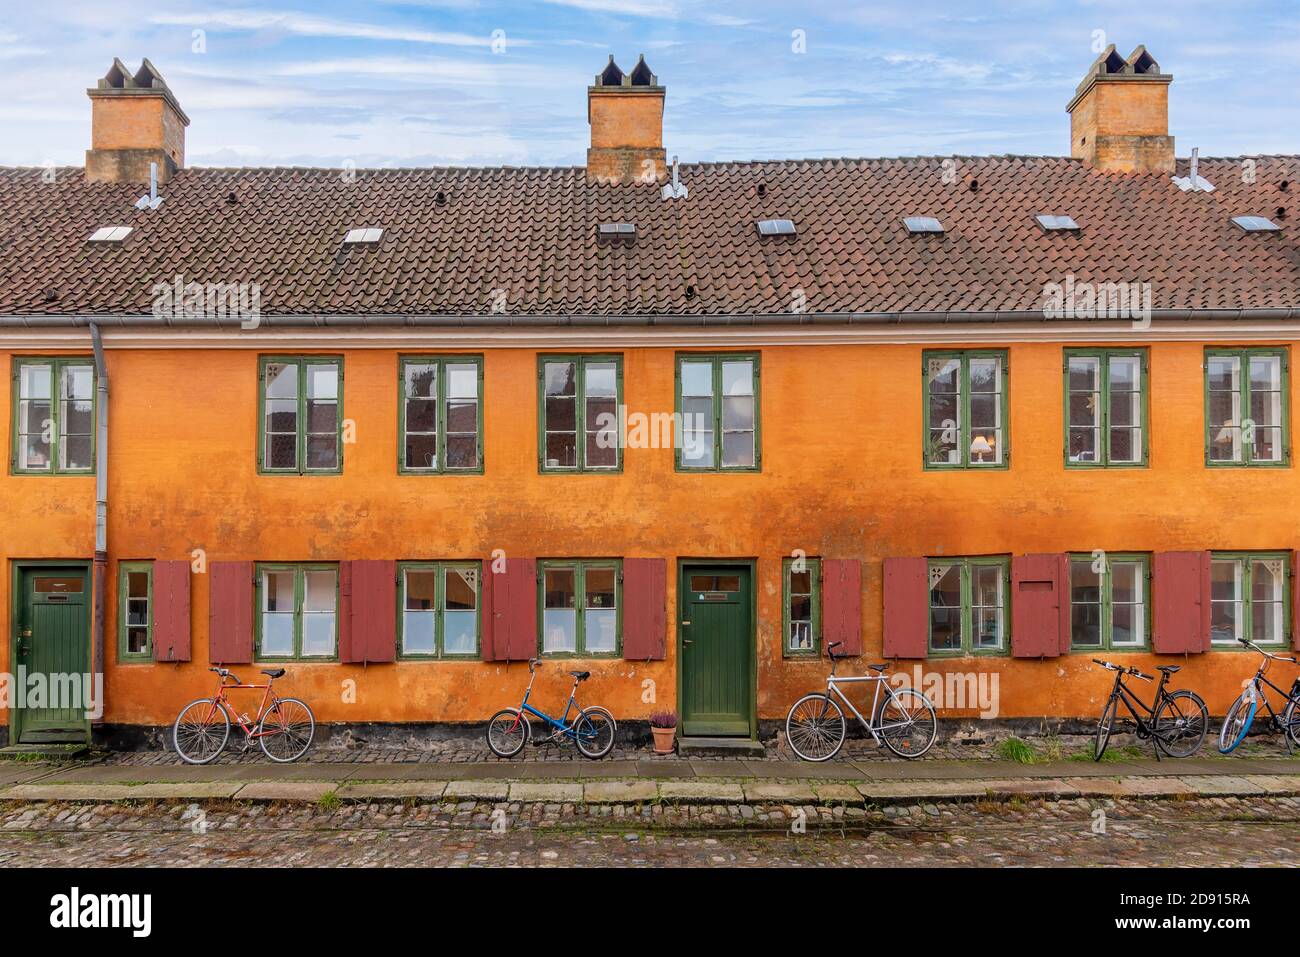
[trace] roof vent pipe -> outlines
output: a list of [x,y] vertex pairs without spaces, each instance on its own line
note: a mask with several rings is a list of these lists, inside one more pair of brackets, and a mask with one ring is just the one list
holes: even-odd
[[671,181],[663,186],[661,192],[662,199],[666,200],[675,199],[683,199],[688,197],[688,188],[684,183],[680,182],[679,173],[678,157],[674,154],[671,171]]
[[136,209],[141,210],[148,209],[157,211],[164,199],[158,195],[158,162],[150,162],[150,186],[149,193],[138,198],[134,205]]

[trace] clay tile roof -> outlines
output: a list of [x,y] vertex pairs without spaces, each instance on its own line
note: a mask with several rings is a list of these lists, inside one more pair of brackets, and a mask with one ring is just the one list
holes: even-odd
[[[1297,307],[1300,297],[1300,156],[1255,157],[1252,182],[1241,159],[1201,159],[1199,173],[1218,188],[1213,192],[1181,192],[1167,174],[1102,174],[1066,157],[957,157],[955,168],[940,158],[714,163],[682,166],[690,197],[666,202],[655,185],[589,185],[581,168],[443,168],[354,171],[285,168],[181,170],[161,191],[166,200],[157,211],[136,211],[139,185],[87,183],[80,168],[58,169],[51,184],[41,169],[0,169],[0,314],[149,314],[157,282],[258,283],[263,315],[487,315],[502,290],[511,315],[701,317],[788,313],[800,290],[807,314],[1033,311],[1042,308],[1044,286],[1072,274],[1079,282],[1150,282],[1153,308],[1223,310]],[[1279,233],[1248,234],[1230,222],[1234,215],[1265,215],[1283,225]],[[596,233],[599,222],[635,223],[634,242],[602,242]],[[935,216],[946,227],[943,235],[911,235],[902,223],[910,215]],[[1081,232],[1045,232],[1033,218],[1039,213],[1072,215]],[[768,217],[794,220],[797,236],[760,237],[754,223]],[[89,244],[87,237],[105,224],[136,227],[121,244]],[[378,244],[342,245],[347,229],[383,228]]]

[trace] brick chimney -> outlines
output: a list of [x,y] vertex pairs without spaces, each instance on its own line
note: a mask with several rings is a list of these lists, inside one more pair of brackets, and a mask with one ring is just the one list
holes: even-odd
[[642,56],[631,73],[625,75],[610,56],[607,66],[588,89],[588,118],[591,129],[591,145],[587,153],[587,181],[609,183],[660,183],[666,178],[665,151],[663,147],[663,116],[665,93]]
[[135,75],[116,57],[106,76],[87,92],[92,104],[92,146],[86,153],[85,167],[87,180],[101,182],[149,183],[151,163],[157,163],[159,183],[164,183],[178,170],[184,167],[185,128],[190,123],[162,76],[146,57]]
[[1159,65],[1143,46],[1138,46],[1126,60],[1120,57],[1112,43],[1094,62],[1067,107],[1071,117],[1071,155],[1100,170],[1108,172],[1174,172],[1174,138],[1168,135],[1168,91],[1172,76],[1160,72]]

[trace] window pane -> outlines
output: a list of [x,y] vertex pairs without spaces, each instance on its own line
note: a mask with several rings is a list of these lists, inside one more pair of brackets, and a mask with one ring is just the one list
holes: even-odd
[[405,573],[405,609],[409,611],[432,611],[435,607],[435,594],[436,572],[432,570],[418,570],[408,569]]
[[131,625],[145,626],[149,625],[148,616],[148,604],[147,599],[137,599],[131,598],[126,601],[126,624]]
[[450,655],[473,655],[476,651],[477,616],[475,612],[459,611],[447,611],[444,616],[444,653]]
[[403,616],[403,652],[407,654],[433,654],[435,650],[435,611],[404,611]]
[[960,390],[960,360],[956,358],[930,358],[927,364],[927,372],[929,380],[929,392],[933,394],[958,394]]
[[127,632],[127,639],[126,652],[129,654],[143,654],[149,652],[148,639],[148,632],[146,628],[142,627],[128,627]]
[[435,399],[421,399],[413,398],[406,401],[406,428],[408,433],[432,433],[437,431],[437,404]]
[[293,654],[294,616],[292,612],[284,613],[280,612],[274,613],[268,612],[263,614],[261,652],[265,656],[289,656]]
[[1101,641],[1101,576],[1093,570],[1091,560],[1070,562],[1071,581],[1070,590],[1071,614],[1071,641],[1080,645],[1099,645]]
[[478,395],[478,368],[476,363],[448,363],[446,367],[447,383],[447,399],[469,399],[477,401]]
[[20,399],[38,399],[49,400],[51,397],[52,366],[45,364],[25,364],[20,367]]
[[972,569],[972,620],[975,628],[974,643],[977,648],[997,648],[1001,646],[1004,629],[1003,616],[1003,574],[1000,566],[988,565],[974,565]]
[[17,418],[18,446],[18,467],[24,469],[48,470],[52,467],[51,446],[53,423],[51,398],[52,378],[52,366],[46,364],[34,365],[23,364],[20,368],[20,388]]
[[576,396],[576,365],[572,362],[545,362],[544,367],[544,390],[546,396]]
[[283,468],[296,468],[297,442],[296,435],[268,435],[268,467],[276,469]]
[[331,612],[335,610],[336,590],[336,572],[332,570],[310,570],[305,573],[304,611],[313,612]]
[[406,363],[404,367],[405,385],[405,397],[412,398],[437,399],[437,365],[433,363]]
[[1250,377],[1250,387],[1252,392],[1278,391],[1282,388],[1281,360],[1280,356],[1252,356],[1249,361]]
[[547,653],[576,651],[576,610],[570,608],[566,610],[552,609],[548,607],[544,612],[543,621],[543,651]]
[[585,365],[585,390],[587,397],[596,396],[614,398],[617,394],[616,364],[612,362],[592,362]]
[[713,396],[712,363],[696,361],[681,361],[681,390],[683,396]]
[[326,399],[333,400],[338,398],[338,369],[336,364],[308,364],[306,373],[307,383],[307,398],[312,399]]
[[133,571],[128,573],[127,578],[128,587],[127,591],[129,598],[148,598],[148,593],[149,573],[145,571]]
[[751,467],[755,464],[754,445],[754,432],[736,432],[726,431],[723,435],[722,463],[724,467]]
[[1242,563],[1237,560],[1212,560],[1211,568],[1211,641],[1218,643],[1231,643],[1241,636]]
[[937,650],[959,650],[961,646],[961,565],[934,565],[930,567],[931,647]]
[[544,607],[548,609],[574,608],[576,604],[575,589],[575,571],[570,568],[551,568],[545,570],[544,577],[545,598]]
[[584,628],[585,652],[593,654],[614,652],[616,645],[616,620],[617,612],[613,609],[601,609],[597,610],[588,608],[584,613]]
[[445,599],[447,611],[471,611],[477,609],[477,585],[478,571],[474,569],[447,569],[445,573]]
[[422,654],[431,654],[435,652],[435,596],[436,572],[431,569],[407,569],[404,574],[403,649],[405,653]]
[[307,468],[312,469],[326,469],[337,468],[338,464],[337,445],[337,435],[310,435],[307,442]]
[[723,399],[722,410],[722,421],[724,430],[752,431],[755,425],[755,401],[753,396],[727,396]]
[[330,656],[334,654],[334,629],[335,617],[333,613],[312,612],[303,614],[302,656]]
[[753,395],[753,362],[749,360],[741,361],[725,361],[721,362],[722,378],[722,392],[724,396],[730,396]]
[[406,442],[406,467],[413,469],[431,469],[436,467],[436,436],[430,435],[423,436],[413,435],[408,435]]
[[265,367],[266,388],[265,392],[267,399],[278,398],[296,399],[298,395],[298,383],[297,366],[283,363],[267,363]]
[[615,570],[611,568],[588,567],[586,571],[585,580],[585,607],[590,608],[613,608],[615,604]]
[[544,366],[544,388],[545,468],[576,468],[578,464],[577,364],[573,362],[546,362]]
[[548,433],[546,437],[546,448],[545,455],[547,468],[576,467],[576,433]]
[[477,440],[475,435],[449,435],[447,441],[447,468],[452,469],[469,469],[478,467]]

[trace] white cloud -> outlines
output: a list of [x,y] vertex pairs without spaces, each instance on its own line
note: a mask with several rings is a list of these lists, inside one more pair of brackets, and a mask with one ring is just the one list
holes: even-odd
[[670,0],[545,0],[545,2],[555,5],[571,7],[588,11],[646,17],[656,17],[674,19],[678,16],[678,10]]
[[[469,34],[419,30],[402,27],[336,20],[295,12],[274,12],[245,9],[239,10],[156,14],[150,17],[151,22],[160,25],[174,25],[247,31],[280,31],[306,36],[406,42],[458,46],[490,46],[491,36],[477,36]],[[512,45],[524,45],[527,41],[511,39]]]

